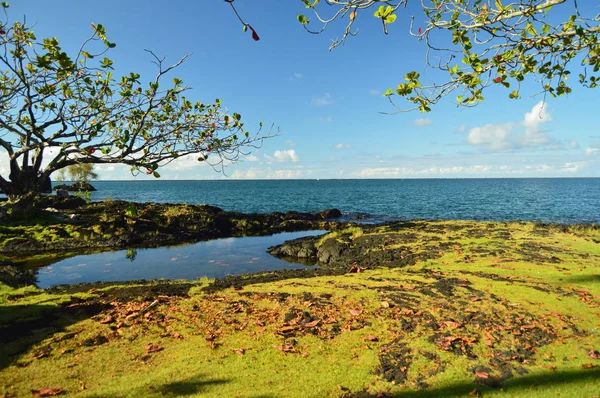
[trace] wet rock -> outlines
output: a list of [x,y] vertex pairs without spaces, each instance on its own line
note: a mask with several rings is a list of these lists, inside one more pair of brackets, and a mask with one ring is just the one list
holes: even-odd
[[318,261],[324,264],[328,264],[340,262],[340,260],[346,251],[350,250],[348,244],[341,242],[336,239],[330,238],[325,241],[318,249],[317,257]]
[[35,276],[31,271],[25,270],[14,263],[5,261],[0,261],[0,282],[12,287],[20,287],[28,285],[31,285],[35,283]]
[[313,237],[309,238],[302,238],[288,241],[281,245],[270,247],[266,250],[270,254],[277,257],[282,257],[308,259],[312,259],[316,260],[317,256],[316,242],[318,241],[319,237]]
[[53,188],[58,194],[58,190],[63,190],[75,192],[78,191],[97,191],[97,189],[88,182],[74,182],[74,183],[70,185],[64,184],[58,185]]
[[338,218],[342,216],[341,210],[334,208],[330,209],[327,209],[320,212],[316,213],[316,215],[323,219],[327,219]]

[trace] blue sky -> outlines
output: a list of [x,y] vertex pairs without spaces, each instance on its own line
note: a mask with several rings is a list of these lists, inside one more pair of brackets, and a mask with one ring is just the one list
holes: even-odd
[[[188,97],[194,100],[209,101],[220,98],[230,110],[242,114],[250,131],[262,120],[267,126],[273,123],[282,131],[238,164],[228,166],[224,176],[185,158],[162,170],[163,179],[271,178],[440,178],[485,177],[600,177],[600,125],[597,118],[599,92],[574,85],[573,93],[565,98],[543,100],[538,87],[526,84],[520,100],[508,100],[508,90],[495,87],[486,93],[484,103],[472,109],[457,108],[449,97],[427,114],[415,112],[387,115],[380,113],[395,111],[380,93],[401,82],[405,72],[415,70],[433,79],[437,74],[425,69],[425,45],[407,34],[410,14],[420,16],[418,8],[404,10],[385,36],[371,11],[360,14],[357,23],[360,33],[332,52],[328,50],[331,40],[342,33],[342,25],[333,25],[320,35],[308,35],[296,20],[298,13],[310,15],[299,0],[237,0],[235,4],[243,18],[257,30],[262,40],[256,42],[245,32],[227,3],[221,0],[151,2],[134,0],[93,2],[75,1],[11,0],[10,20],[26,17],[29,24],[34,24],[37,37],[56,36],[67,52],[74,52],[91,33],[90,22],[102,23],[117,47],[107,55],[114,60],[117,75],[139,71],[144,81],[154,78],[155,70],[145,48],[174,62],[188,52],[193,55],[173,74],[194,88]],[[127,167],[96,166],[102,179],[132,179]]]

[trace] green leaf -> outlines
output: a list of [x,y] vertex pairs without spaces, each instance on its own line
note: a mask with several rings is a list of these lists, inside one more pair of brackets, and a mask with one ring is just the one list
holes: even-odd
[[153,175],[155,178],[159,178],[161,177],[159,173],[155,171],[154,170]]
[[394,95],[392,94],[394,94],[392,89],[390,88],[389,88],[381,95],[387,97]]
[[10,7],[8,3],[6,2],[2,2],[1,4],[3,8],[8,8]]
[[379,18],[383,18],[385,15],[385,8],[384,6],[380,6],[376,12],[374,14],[375,17]]
[[384,18],[383,19],[385,23],[393,23],[397,19],[397,15],[393,14],[390,15]]
[[309,20],[303,14],[299,14],[297,17],[298,21],[302,24],[305,25],[309,23]]
[[248,30],[248,26],[246,25],[244,25],[243,28],[243,32],[246,32]]

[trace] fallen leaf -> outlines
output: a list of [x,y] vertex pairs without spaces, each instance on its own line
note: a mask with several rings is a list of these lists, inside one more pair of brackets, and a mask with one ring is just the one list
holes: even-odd
[[357,316],[361,314],[362,312],[361,310],[351,309],[349,309],[350,314],[354,316]]
[[593,349],[590,349],[590,350],[587,354],[590,358],[595,359],[600,359],[600,352],[597,351]]
[[369,335],[362,340],[367,341],[375,342],[379,341],[379,338],[377,336],[371,335]]
[[164,347],[157,345],[152,344],[154,343],[149,343],[145,348],[145,352],[147,353],[151,353],[161,351],[165,348]]
[[244,355],[246,350],[243,348],[240,348],[232,350],[236,353],[240,355]]
[[108,324],[114,322],[114,318],[111,316],[109,315],[99,321],[102,324]]
[[477,378],[488,379],[490,377],[489,373],[485,372],[476,372],[475,375]]
[[31,390],[34,396],[41,397],[56,396],[61,394],[65,391],[61,388],[43,388],[45,389],[35,390]]
[[273,347],[276,349],[286,353],[294,353],[296,352],[293,346],[287,345],[282,346],[278,346],[274,345]]
[[455,329],[463,326],[463,324],[459,322],[451,321],[444,321],[443,323],[448,327],[452,329]]
[[305,324],[304,323],[304,327],[310,328],[313,327],[317,326],[320,322],[320,320],[314,320],[316,321],[309,322]]
[[380,304],[381,307],[384,308],[390,308],[390,306],[389,302],[385,301],[382,301]]
[[584,369],[589,369],[597,367],[598,365],[591,363],[582,363],[584,364],[580,364],[579,366]]

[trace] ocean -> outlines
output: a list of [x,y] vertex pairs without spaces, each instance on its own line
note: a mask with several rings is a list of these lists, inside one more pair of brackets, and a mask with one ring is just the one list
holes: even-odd
[[541,179],[403,179],[353,180],[220,180],[200,181],[196,180],[108,181],[92,181],[98,191],[92,194],[92,200],[116,199],[139,202],[151,202],[205,204],[221,207],[225,210],[252,213],[298,211],[309,212],[332,208],[340,208],[346,220],[374,223],[398,220],[421,219],[464,219],[498,221],[522,220],[561,223],[600,223],[600,178],[545,178]]

